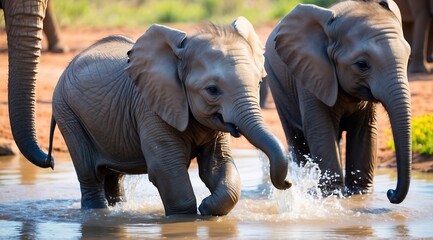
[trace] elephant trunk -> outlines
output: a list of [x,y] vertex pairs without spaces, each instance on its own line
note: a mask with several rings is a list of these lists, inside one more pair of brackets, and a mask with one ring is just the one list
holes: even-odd
[[37,67],[39,60],[41,45],[43,20],[46,6],[46,1],[4,1],[5,19],[8,42],[9,64],[8,99],[11,130],[15,141],[22,154],[31,162],[37,166],[45,168],[49,167],[53,168],[54,163],[51,158],[49,161],[46,154],[39,148],[37,141],[35,127],[35,91]]
[[381,97],[376,97],[381,101],[388,113],[392,129],[396,152],[397,170],[398,176],[396,190],[391,189],[387,191],[387,196],[390,202],[397,204],[402,202],[405,198],[408,192],[410,183],[412,158],[411,145],[412,144],[411,137],[411,116],[410,93],[407,79],[398,78],[398,81],[394,81],[383,89],[389,89],[386,91],[382,91]]
[[[240,106],[240,108],[234,110],[237,114],[237,118],[239,121],[235,123],[239,130],[246,138],[249,142],[266,154],[270,161],[270,177],[273,185],[278,189],[284,190],[291,187],[291,182],[286,179],[288,171],[288,159],[281,143],[266,127],[263,119],[258,102],[251,107],[245,110],[247,103],[243,104],[235,104],[235,106]],[[247,104],[251,106],[251,103]]]

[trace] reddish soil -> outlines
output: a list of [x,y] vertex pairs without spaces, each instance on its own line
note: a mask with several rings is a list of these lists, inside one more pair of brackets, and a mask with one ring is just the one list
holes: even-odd
[[[54,54],[45,51],[46,47],[46,42],[43,43],[44,48],[41,59],[39,69],[37,87],[36,91],[37,103],[36,111],[37,115],[37,133],[40,145],[47,150],[48,145],[49,129],[51,114],[51,99],[53,90],[59,77],[72,58],[85,48],[101,38],[114,34],[122,34],[137,39],[148,27],[144,27],[140,29],[117,28],[115,29],[74,29],[70,28],[62,29],[62,38],[66,45],[70,47],[70,52],[63,54]],[[433,113],[433,75],[423,74],[409,75],[412,98],[412,116],[418,116],[428,113]],[[6,36],[4,30],[0,34],[0,83],[0,126],[0,139],[12,139],[10,130],[7,106],[7,51]],[[379,131],[378,148],[378,167],[395,167],[395,154],[385,146],[390,137],[386,130],[390,128],[388,116],[384,109],[380,107],[378,113],[378,127]],[[272,99],[268,99],[268,108],[263,110],[264,117],[270,129],[274,133],[285,143],[285,137],[274,105]],[[421,171],[433,171],[433,157],[424,157],[414,154],[413,169]],[[58,152],[68,152],[61,135],[56,129],[54,144],[54,150]],[[256,26],[256,30],[264,43],[274,24]],[[254,148],[244,137],[237,139],[233,139],[233,148],[238,149]],[[182,24],[170,26],[192,33],[197,29],[197,25]]]

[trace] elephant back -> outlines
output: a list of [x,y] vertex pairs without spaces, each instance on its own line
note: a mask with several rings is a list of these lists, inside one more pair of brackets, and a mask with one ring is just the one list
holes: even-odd
[[132,48],[134,41],[124,36],[118,35],[114,35],[102,39],[89,47],[75,57],[68,68],[73,68],[73,73],[76,78],[82,79],[88,77],[93,74],[94,76],[94,71],[98,71],[98,78],[103,77],[99,74],[102,74],[108,77],[119,71],[123,71],[127,64],[127,52]]

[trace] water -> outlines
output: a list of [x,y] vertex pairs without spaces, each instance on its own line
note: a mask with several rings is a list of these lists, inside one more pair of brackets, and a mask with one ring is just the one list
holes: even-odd
[[[356,238],[433,238],[433,174],[414,173],[409,194],[403,203],[398,205],[390,204],[386,196],[386,191],[391,188],[395,188],[396,175],[394,170],[378,170],[375,175],[374,193],[367,195],[359,195],[344,199],[334,197],[322,198],[317,189],[318,172],[314,165],[308,165],[302,168],[291,166],[290,174],[294,184],[291,190],[285,191],[276,190],[270,185],[267,175],[268,167],[267,162],[262,160],[262,154],[251,150],[236,150],[235,155],[236,163],[241,176],[242,186],[242,198],[228,216],[220,217],[182,216],[164,216],[163,206],[156,189],[147,179],[147,175],[129,176],[124,180],[128,202],[106,210],[96,210],[84,211],[80,210],[80,192],[78,182],[71,162],[66,155],[63,160],[57,160],[55,171],[35,167],[20,157],[8,158],[0,158],[0,239],[51,239],[112,238],[147,239],[168,238],[207,239],[211,238],[228,239],[255,239]],[[190,174],[198,204],[209,192],[199,178],[196,166],[191,165]]]

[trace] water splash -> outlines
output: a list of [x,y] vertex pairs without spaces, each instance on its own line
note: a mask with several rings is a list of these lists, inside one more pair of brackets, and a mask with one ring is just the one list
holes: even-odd
[[126,212],[130,212],[152,214],[164,214],[164,208],[161,199],[157,190],[148,180],[146,177],[148,175],[126,175],[124,182],[125,195],[126,201],[117,204],[110,209],[115,213],[118,212],[122,213]]
[[[289,154],[289,166],[288,177],[292,182],[292,187],[287,190],[278,190],[274,188],[270,197],[271,199],[275,200],[279,213],[283,219],[322,219],[340,215],[345,214],[346,210],[342,206],[336,196],[324,196],[319,186],[320,179],[324,177],[317,163],[315,163],[307,157],[307,160],[305,164],[300,166],[294,161],[292,161],[293,156]],[[263,153],[258,156],[264,161],[268,161]],[[268,173],[269,169],[265,167],[264,172]]]

